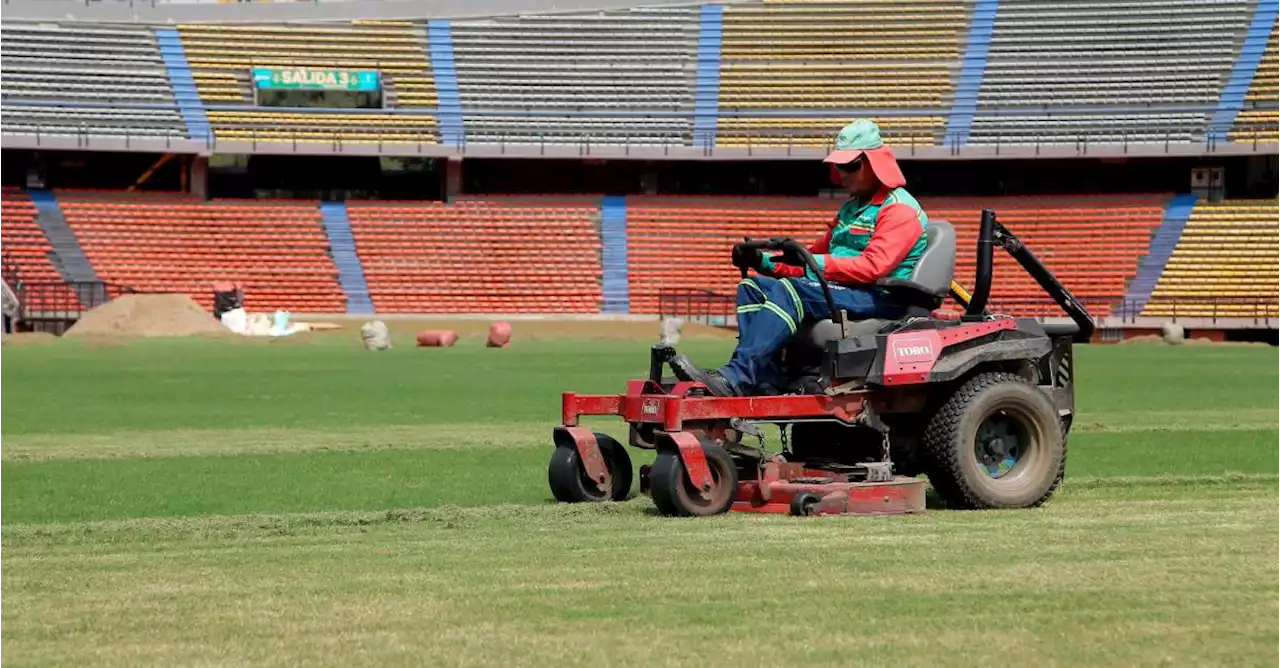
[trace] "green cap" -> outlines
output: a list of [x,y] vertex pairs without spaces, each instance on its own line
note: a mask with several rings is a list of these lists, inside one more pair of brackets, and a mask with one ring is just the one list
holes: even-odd
[[835,146],[837,150],[871,150],[881,148],[883,143],[878,125],[874,121],[862,119],[849,124],[842,128],[837,137]]
[[876,177],[882,185],[892,188],[904,186],[906,182],[890,148],[884,145],[878,125],[874,121],[861,119],[843,127],[836,138],[835,149],[823,161],[827,163],[838,164],[846,164],[865,155]]

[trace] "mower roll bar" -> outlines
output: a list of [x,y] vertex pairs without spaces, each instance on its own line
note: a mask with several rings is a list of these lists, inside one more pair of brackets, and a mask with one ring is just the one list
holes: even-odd
[[[829,284],[811,252],[802,244],[790,238],[782,237],[775,237],[768,240],[755,240],[744,238],[743,246],[751,249],[784,252],[791,252],[801,258],[805,265],[816,277],[822,289],[832,320],[835,324],[843,326],[844,314],[836,306]],[[746,278],[748,274],[747,268],[740,268],[742,278]]]
[[964,320],[981,320],[990,314],[986,310],[993,274],[993,247],[998,246],[1008,252],[1074,322],[1077,329],[1073,334],[1075,342],[1088,342],[1097,326],[1086,309],[1037,257],[1010,231],[997,220],[996,213],[990,209],[983,209],[977,245],[976,274],[974,290],[967,304]]

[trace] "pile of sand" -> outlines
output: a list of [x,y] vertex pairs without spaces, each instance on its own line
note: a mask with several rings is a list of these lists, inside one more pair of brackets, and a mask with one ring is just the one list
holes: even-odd
[[1,340],[3,346],[33,346],[50,345],[56,341],[57,337],[53,334],[45,332],[23,332],[25,333],[4,334]]
[[1148,344],[1163,343],[1165,342],[1162,336],[1157,334],[1149,334],[1130,337],[1118,341],[1119,344],[1127,345],[1132,344]]
[[1117,343],[1122,344],[1158,344],[1200,346],[1264,346],[1269,344],[1262,342],[1238,342],[1216,341],[1206,337],[1201,337],[1184,339],[1172,344],[1165,340],[1163,336],[1154,334],[1136,336],[1124,339]]
[[229,334],[228,330],[186,295],[170,294],[137,294],[122,296],[83,313],[77,322],[64,335],[68,337],[112,335],[151,337]]

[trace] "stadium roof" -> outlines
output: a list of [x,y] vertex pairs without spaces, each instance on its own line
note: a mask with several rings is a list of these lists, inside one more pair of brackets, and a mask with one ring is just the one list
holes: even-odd
[[524,14],[574,12],[659,6],[698,5],[690,0],[434,0],[427,2],[420,0],[311,0],[306,2],[217,4],[206,2],[165,2],[161,0],[122,0],[89,3],[84,0],[5,0],[4,20],[93,21],[127,23],[160,24],[190,22],[213,23],[237,23],[369,20],[398,20],[500,16]]

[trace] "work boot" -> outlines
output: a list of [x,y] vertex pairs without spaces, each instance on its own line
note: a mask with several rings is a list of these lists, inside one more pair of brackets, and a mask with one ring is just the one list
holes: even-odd
[[682,354],[677,354],[669,362],[677,378],[683,381],[699,382],[706,386],[713,395],[720,397],[735,397],[742,396],[742,392],[736,386],[721,375],[719,371],[702,369],[693,364],[687,356]]

